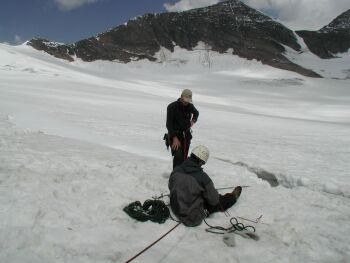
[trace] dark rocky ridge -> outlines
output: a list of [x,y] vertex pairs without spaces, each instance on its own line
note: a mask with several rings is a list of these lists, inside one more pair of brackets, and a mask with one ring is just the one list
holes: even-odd
[[305,44],[308,46],[309,50],[318,56],[325,59],[334,58],[336,53],[343,53],[348,51],[350,47],[350,9],[343,13],[332,21],[331,23],[321,29],[317,31],[296,31],[297,34],[304,39]]
[[148,59],[156,62],[155,54],[163,47],[173,52],[176,45],[191,51],[200,41],[209,45],[213,51],[224,52],[233,48],[233,54],[249,59],[255,59],[271,66],[296,72],[310,77],[321,77],[316,73],[289,61],[283,54],[285,50],[284,45],[297,51],[301,48],[296,39],[294,32],[263,14],[237,0],[231,0],[208,7],[190,10],[184,12],[153,14],[148,14],[129,21],[125,24],[91,38],[83,40],[71,45],[53,44],[43,39],[33,39],[27,43],[38,50],[43,50],[52,55],[72,61],[75,56],[85,61],[104,60],[116,60],[127,63],[133,60]]
[[73,46],[58,43],[52,42],[46,39],[35,38],[31,40],[26,44],[33,47],[38,50],[47,52],[49,54],[58,58],[64,59],[70,61],[74,61],[73,57],[72,57],[75,53]]

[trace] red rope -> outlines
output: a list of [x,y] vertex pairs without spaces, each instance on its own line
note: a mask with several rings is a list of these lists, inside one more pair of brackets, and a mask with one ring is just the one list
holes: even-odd
[[187,157],[186,154],[186,146],[187,148],[186,143],[186,139],[184,136],[184,161],[185,161]]
[[126,263],[128,263],[132,261],[140,255],[150,248],[162,239],[177,227],[183,222],[180,222],[176,225],[166,233],[154,242],[140,252],[136,255],[130,259],[125,262]]

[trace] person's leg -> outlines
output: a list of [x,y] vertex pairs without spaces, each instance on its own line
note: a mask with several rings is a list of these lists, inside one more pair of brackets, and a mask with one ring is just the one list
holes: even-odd
[[184,160],[188,158],[188,156],[190,145],[190,141],[187,141],[186,144],[186,150],[184,150]]
[[213,206],[206,204],[205,203],[205,208],[209,213],[210,214],[212,213],[221,211],[221,212],[225,211],[234,205],[237,201],[241,193],[242,189],[239,185],[238,187],[236,187],[232,193],[227,193],[224,195],[219,195],[219,204]]
[[221,194],[219,199],[220,205],[220,211],[225,211],[234,205],[236,202],[237,201],[235,197],[232,193],[228,193],[222,196]]
[[221,210],[220,208],[220,204],[213,206],[205,203],[204,205],[204,209],[207,210],[208,213],[211,214],[217,212]]
[[220,199],[219,197],[221,208],[222,211],[226,211],[226,210],[234,205],[237,201],[240,196],[242,191],[242,187],[241,186],[237,186],[231,193],[228,193],[223,196],[220,195]]
[[[180,140],[181,146],[176,150],[172,150],[172,155],[174,156],[173,161],[173,168],[174,168],[179,165],[183,163],[184,161],[187,157],[188,153],[188,150],[187,141],[185,145],[185,140],[179,136],[178,136]],[[185,157],[186,155],[186,158]]]
[[212,206],[208,204],[205,205],[206,210],[211,214],[217,212],[221,211],[222,212],[233,206],[236,201],[235,197],[230,193],[227,194],[219,196],[219,204]]
[[173,158],[173,168],[174,168],[179,165],[184,161],[183,149],[181,147],[177,150],[172,150]]
[[191,132],[190,130],[186,132],[184,141],[186,142],[185,147],[186,147],[184,151],[184,159],[187,159],[190,147],[192,136]]

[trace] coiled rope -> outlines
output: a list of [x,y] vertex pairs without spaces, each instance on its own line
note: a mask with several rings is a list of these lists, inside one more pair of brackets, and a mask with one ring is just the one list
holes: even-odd
[[142,206],[140,201],[136,201],[132,203],[131,203],[123,209],[129,216],[139,221],[144,222],[150,220],[150,221],[162,224],[163,223],[170,217],[170,213],[169,209],[162,200],[150,200],[150,199],[145,201]]

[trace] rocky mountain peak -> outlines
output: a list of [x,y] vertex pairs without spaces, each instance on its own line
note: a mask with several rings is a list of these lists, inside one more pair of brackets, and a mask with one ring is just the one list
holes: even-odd
[[348,52],[350,45],[350,9],[343,13],[336,18],[329,24],[317,31],[296,31],[297,34],[304,39],[304,41],[310,50],[312,52],[318,56],[325,59],[336,58],[338,54]]
[[218,15],[225,14],[234,17],[236,20],[240,20],[244,23],[251,24],[255,24],[255,22],[260,22],[260,23],[268,21],[272,22],[277,23],[269,17],[265,15],[257,10],[250,7],[238,0],[231,0],[227,1],[221,2],[215,5],[203,8],[195,9],[187,11],[186,12],[190,13],[192,12],[211,13],[211,15]]
[[337,17],[329,24],[319,30],[320,32],[325,33],[340,31],[348,31],[349,35],[350,33],[350,9],[348,10]]
[[229,50],[233,54],[250,60],[255,59],[271,66],[283,69],[294,71],[307,76],[320,77],[317,74],[291,62],[283,55],[286,46],[298,51],[301,49],[293,31],[273,20],[269,17],[237,0],[230,0],[207,7],[180,12],[175,12],[155,14],[148,14],[134,18],[125,23],[97,36],[82,40],[71,45],[60,45],[56,46],[48,45],[48,40],[42,41],[38,39],[31,40],[28,44],[39,50],[43,50],[57,57],[72,60],[77,57],[85,61],[104,60],[117,61],[127,63],[134,60],[147,59],[151,61],[157,61],[156,55],[163,47],[173,53],[175,46],[192,51],[200,43],[205,43],[212,51],[223,53]]

